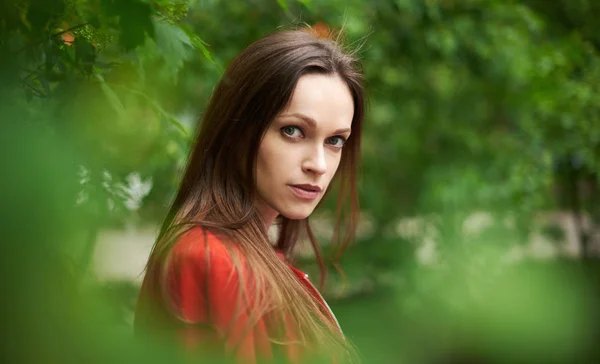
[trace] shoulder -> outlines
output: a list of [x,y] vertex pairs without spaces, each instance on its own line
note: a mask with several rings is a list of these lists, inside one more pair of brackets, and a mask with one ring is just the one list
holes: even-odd
[[175,281],[189,288],[192,283],[194,287],[209,285],[213,287],[221,287],[231,284],[232,279],[237,282],[237,276],[245,270],[240,270],[245,264],[245,260],[238,247],[229,240],[201,227],[194,227],[181,235],[174,244],[167,260],[167,275],[171,282]]
[[199,263],[206,260],[213,261],[217,261],[222,264],[232,261],[232,255],[237,250],[233,244],[229,244],[225,239],[206,229],[201,227],[194,227],[181,235],[175,242],[169,255],[169,263],[175,265]]

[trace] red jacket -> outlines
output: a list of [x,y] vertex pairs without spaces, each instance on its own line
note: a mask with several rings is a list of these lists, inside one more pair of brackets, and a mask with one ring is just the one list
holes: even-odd
[[[283,346],[272,344],[269,340],[273,333],[268,317],[263,317],[247,332],[248,316],[244,314],[236,315],[235,307],[240,281],[235,273],[232,257],[222,241],[213,234],[200,228],[194,228],[181,236],[174,246],[170,258],[166,279],[168,290],[164,295],[159,292],[159,267],[151,262],[148,267],[139,295],[135,314],[134,327],[137,334],[157,334],[164,338],[184,345],[188,352],[209,348],[213,349],[224,346],[225,353],[234,353],[236,359],[244,363],[255,363],[257,359],[271,359],[279,355],[292,362],[299,362],[304,350],[298,345],[287,345]],[[282,254],[277,253],[281,257],[319,303],[323,310],[339,330],[339,325],[324,299],[310,282],[306,274],[289,264]],[[165,304],[164,296],[168,296],[179,309],[180,318],[175,317],[174,311]],[[293,339],[293,329],[287,322],[286,335]]]

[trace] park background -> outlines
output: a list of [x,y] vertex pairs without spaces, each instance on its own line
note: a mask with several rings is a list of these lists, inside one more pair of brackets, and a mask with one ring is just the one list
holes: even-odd
[[[367,363],[599,363],[600,313],[600,27],[600,2],[589,0],[181,0],[16,0],[0,2],[0,127],[3,251],[0,264],[6,362],[162,362],[174,360],[169,351],[139,346],[131,340],[132,314],[147,254],[175,189],[196,124],[218,79],[231,59],[254,40],[279,28],[310,25],[321,37],[344,29],[346,45],[362,59],[369,105],[364,128],[360,189],[361,215],[358,238],[341,260],[344,277],[329,264],[324,293],[349,338],[355,343]],[[330,251],[333,199],[311,217],[325,254]],[[308,250],[298,249],[297,263],[314,277],[319,272]]]

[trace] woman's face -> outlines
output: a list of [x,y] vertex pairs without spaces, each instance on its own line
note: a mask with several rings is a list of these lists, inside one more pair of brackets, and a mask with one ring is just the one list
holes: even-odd
[[307,74],[299,79],[289,104],[274,120],[266,131],[259,147],[257,159],[257,182],[258,196],[257,207],[269,226],[279,214],[291,219],[304,219],[310,215],[325,193],[339,165],[345,140],[349,138],[354,111],[353,101],[349,88],[338,75]]

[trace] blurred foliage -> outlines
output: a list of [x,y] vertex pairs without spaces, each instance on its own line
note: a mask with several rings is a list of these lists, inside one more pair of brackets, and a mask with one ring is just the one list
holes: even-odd
[[[342,262],[351,298],[334,302],[344,326],[371,363],[505,362],[584,362],[579,356],[598,332],[597,301],[597,262],[569,262],[505,264],[506,251],[523,246],[535,231],[540,210],[568,211],[573,216],[584,258],[593,239],[583,222],[585,218],[600,226],[600,40],[600,4],[593,0],[462,0],[250,0],[17,0],[0,2],[0,85],[3,161],[3,221],[10,230],[5,234],[8,248],[5,277],[24,276],[19,285],[6,285],[15,306],[25,314],[37,310],[30,304],[52,296],[57,304],[48,308],[55,319],[39,335],[44,338],[61,321],[79,322],[73,311],[110,304],[115,296],[127,296],[129,311],[136,288],[125,285],[104,289],[81,281],[89,267],[99,228],[157,221],[162,217],[177,185],[179,175],[196,124],[219,77],[231,59],[255,39],[282,26],[309,24],[321,32],[343,28],[348,46],[356,49],[364,64],[369,105],[365,128],[360,192],[365,219],[369,224]],[[120,313],[98,308],[97,324],[118,321],[124,338],[127,325]],[[435,240],[434,265],[418,264],[419,246]],[[470,232],[466,223],[475,211],[490,217],[476,233]],[[340,277],[333,273],[326,293],[334,299]],[[59,283],[75,292],[45,291]],[[40,329],[37,324],[13,321],[9,325]],[[561,237],[554,227],[544,226],[538,230]],[[333,200],[325,203],[322,218],[333,208]],[[48,341],[49,356],[61,357]],[[24,344],[33,333],[13,338]],[[29,276],[17,273],[33,268]]]

